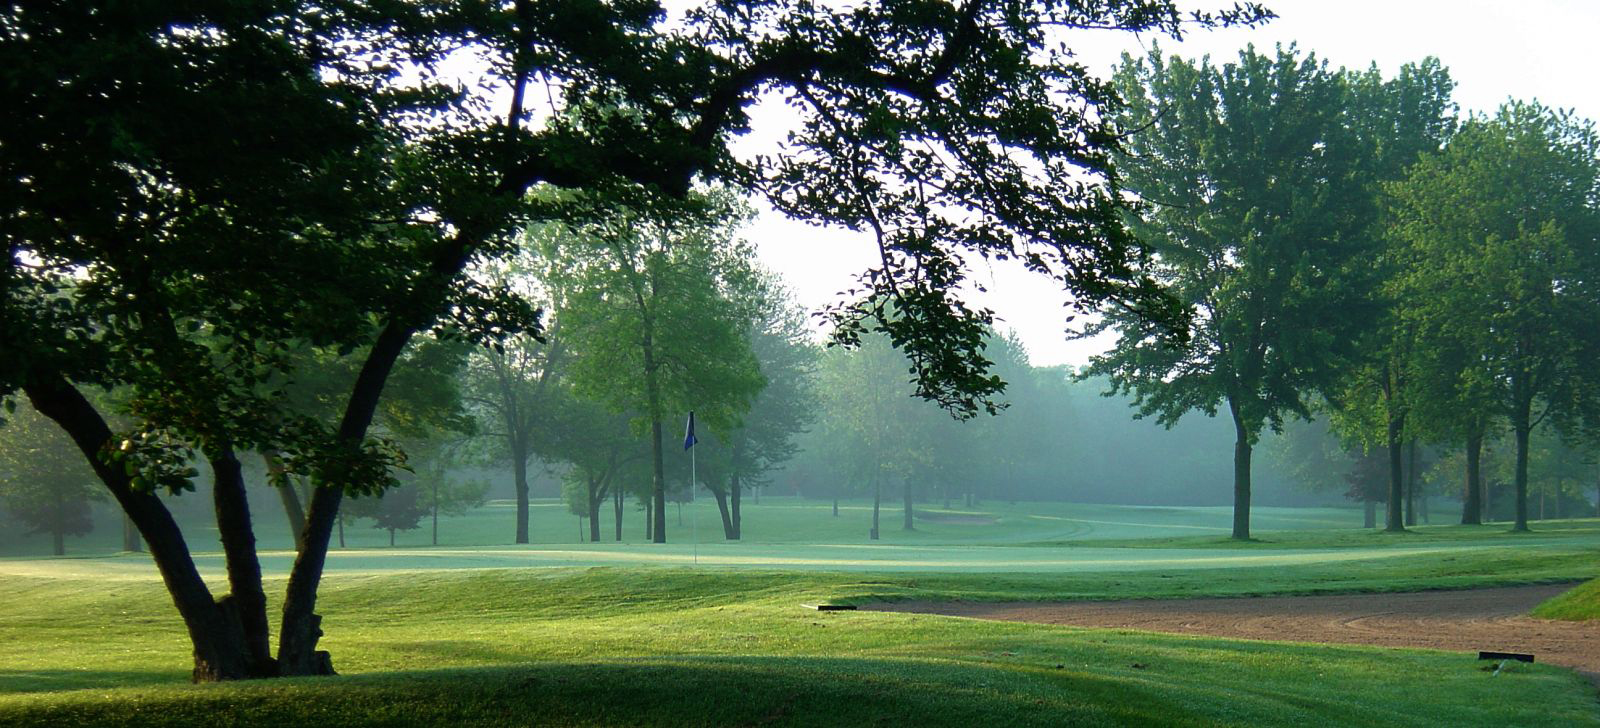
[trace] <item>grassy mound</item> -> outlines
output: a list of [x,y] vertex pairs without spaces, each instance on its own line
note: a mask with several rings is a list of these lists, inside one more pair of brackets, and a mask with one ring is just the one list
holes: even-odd
[[1579,621],[1600,619],[1600,579],[1596,579],[1580,585],[1541,604],[1532,611],[1532,616],[1548,619]]

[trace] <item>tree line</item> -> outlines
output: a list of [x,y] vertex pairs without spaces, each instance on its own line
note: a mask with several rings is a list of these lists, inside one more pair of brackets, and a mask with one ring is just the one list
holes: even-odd
[[1492,114],[1456,115],[1448,72],[1434,58],[1406,65],[1391,79],[1376,70],[1338,70],[1291,46],[1266,54],[1249,47],[1227,64],[1163,55],[1158,48],[1142,59],[1126,56],[1114,79],[1125,101],[1118,118],[1131,135],[1117,156],[1126,189],[1139,200],[1128,223],[1154,250],[1154,275],[1182,300],[1191,325],[1179,336],[1114,306],[1088,332],[1116,330],[1119,341],[1088,370],[1136,399],[1139,413],[1170,424],[1187,412],[1226,413],[1234,425],[1234,538],[1249,538],[1252,451],[1264,429],[1280,430],[1290,418],[1326,417],[1347,442],[1385,453],[1387,489],[1362,499],[1385,502],[1385,529],[1404,530],[1407,445],[1420,442],[1461,449],[1462,524],[1482,521],[1480,450],[1501,431],[1513,437],[1514,529],[1527,531],[1529,467],[1534,431],[1545,424],[1572,449],[1594,451],[1600,311],[1600,162],[1593,122],[1533,102],[1509,101]]

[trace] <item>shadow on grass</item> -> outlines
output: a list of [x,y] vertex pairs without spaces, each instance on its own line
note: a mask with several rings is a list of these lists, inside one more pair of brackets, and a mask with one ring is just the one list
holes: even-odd
[[101,688],[111,685],[126,687],[166,686],[178,682],[187,682],[190,674],[185,670],[30,669],[0,669],[0,695],[66,691]]
[[973,665],[940,660],[790,657],[666,657],[596,662],[538,663],[507,667],[400,671],[328,678],[290,679],[201,686],[177,686],[41,696],[37,701],[0,706],[0,724],[20,726],[84,724],[151,725],[215,724],[264,725],[727,725],[914,725],[918,726],[1135,724],[1196,725],[1215,722],[1186,712],[1164,696],[1158,685],[1063,670]]

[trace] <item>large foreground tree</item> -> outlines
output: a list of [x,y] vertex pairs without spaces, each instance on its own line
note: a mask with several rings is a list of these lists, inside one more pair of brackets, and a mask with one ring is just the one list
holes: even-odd
[[[414,338],[430,331],[491,342],[532,324],[527,306],[468,275],[475,262],[509,252],[522,226],[578,214],[529,190],[541,185],[597,194],[625,193],[669,209],[700,179],[722,180],[757,193],[793,217],[875,233],[883,259],[864,281],[864,303],[839,311],[845,334],[891,303],[901,314],[887,333],[912,359],[920,392],[960,413],[976,411],[1000,388],[978,349],[986,313],[962,306],[952,289],[965,277],[961,250],[1017,259],[1060,282],[1070,303],[1086,310],[1114,301],[1168,323],[1179,316],[1142,268],[1145,251],[1123,230],[1110,155],[1118,140],[1101,110],[1113,96],[1057,43],[1059,29],[1100,28],[1181,33],[1185,16],[1168,0],[903,2],[831,9],[808,3],[718,3],[671,19],[654,3],[426,5],[203,1],[11,4],[0,8],[0,77],[13,111],[0,117],[0,391],[19,391],[66,431],[144,537],[194,644],[196,681],[332,672],[315,606],[330,539],[344,494],[389,488],[402,457],[369,433],[388,375]],[[283,604],[275,656],[238,451],[274,449],[314,486]],[[231,594],[217,600],[196,570],[184,537],[154,491],[186,489],[190,450],[210,459]],[[309,341],[360,357],[359,372],[337,417],[320,421],[287,413],[268,384],[288,372],[285,351]],[[767,95],[783,95],[800,117],[783,156],[740,160],[728,142],[751,125],[745,108]],[[511,103],[495,107],[438,74],[445,49],[474,47],[489,63],[469,87],[503,91]],[[121,384],[133,388],[134,431],[115,433],[81,388]],[[1194,19],[1203,25],[1259,17],[1249,8]],[[547,108],[535,110],[531,84],[542,85]]]

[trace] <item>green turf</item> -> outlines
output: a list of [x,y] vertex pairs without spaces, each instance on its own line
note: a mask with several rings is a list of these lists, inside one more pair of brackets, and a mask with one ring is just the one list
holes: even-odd
[[[217,686],[184,686],[184,640],[158,583],[8,577],[0,618],[0,725],[108,724],[159,725],[211,723],[220,715],[238,724],[697,725],[973,725],[1149,724],[1154,725],[1600,725],[1591,688],[1570,672],[1541,665],[1520,665],[1492,680],[1468,654],[1233,641],[886,613],[820,613],[798,608],[803,600],[888,591],[918,597],[961,595],[970,577],[947,576],[929,583],[908,575],[808,574],[607,568],[579,570],[434,571],[403,575],[344,576],[329,580],[322,603],[330,648],[344,677]],[[985,588],[1024,596],[1045,591],[1044,582],[1021,576]]]
[[1532,615],[1540,618],[1576,621],[1600,620],[1600,578],[1580,585],[1543,603],[1534,609]]
[[[930,512],[913,533],[898,532],[898,511],[885,511],[885,542],[859,539],[860,511],[833,519],[829,504],[769,499],[752,509],[751,541],[742,544],[538,543],[525,546],[359,547],[333,551],[319,607],[340,678],[189,687],[186,638],[147,556],[135,554],[73,558],[0,558],[0,725],[263,723],[285,724],[636,725],[1294,725],[1600,725],[1593,686],[1566,670],[1519,664],[1492,680],[1465,654],[1248,642],[882,613],[821,613],[800,609],[802,602],[910,599],[1025,600],[1387,591],[1579,580],[1600,576],[1600,521],[1538,523],[1534,535],[1510,535],[1502,528],[1431,527],[1400,535],[1334,528],[1360,513],[1335,509],[1268,512],[1287,531],[1260,530],[1259,541],[1240,545],[1212,535],[1227,527],[1226,510],[1024,504]],[[490,508],[442,525],[441,532],[489,540],[499,533],[508,514]],[[266,553],[270,598],[281,596],[289,553]],[[197,559],[218,593],[223,587],[217,554],[199,553]]]

